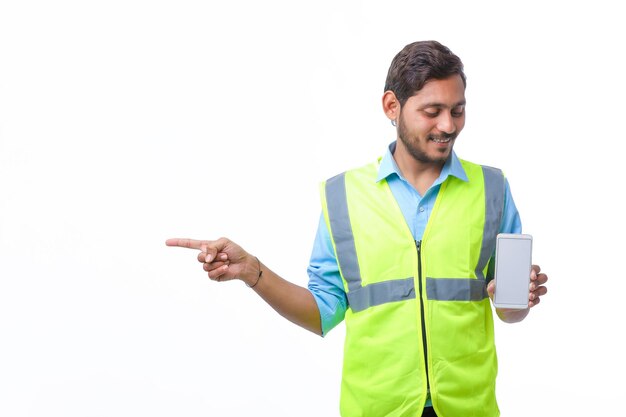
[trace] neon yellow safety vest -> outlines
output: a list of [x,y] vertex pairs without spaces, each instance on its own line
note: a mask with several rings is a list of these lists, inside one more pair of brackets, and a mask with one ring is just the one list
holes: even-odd
[[340,408],[342,417],[420,417],[429,392],[437,415],[441,417],[491,417],[500,415],[494,394],[497,366],[492,315],[485,278],[502,217],[504,201],[504,178],[500,170],[461,161],[469,182],[450,176],[442,184],[421,241],[416,242],[386,181],[376,181],[380,159],[375,163],[343,173],[323,183],[321,189],[324,216],[331,235],[349,305],[345,318],[346,334]]

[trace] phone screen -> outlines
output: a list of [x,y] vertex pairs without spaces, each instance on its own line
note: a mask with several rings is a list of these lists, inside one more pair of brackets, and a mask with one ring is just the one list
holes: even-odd
[[494,297],[494,303],[497,307],[520,308],[526,308],[528,304],[529,284],[531,267],[532,239],[529,235],[502,235],[497,238],[496,259],[496,268],[495,273],[496,285]]

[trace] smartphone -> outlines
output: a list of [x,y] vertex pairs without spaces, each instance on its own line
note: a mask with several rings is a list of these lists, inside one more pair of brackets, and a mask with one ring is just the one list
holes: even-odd
[[495,281],[494,306],[498,308],[524,309],[528,308],[530,276],[532,264],[532,236],[527,234],[498,234],[496,242],[495,267]]

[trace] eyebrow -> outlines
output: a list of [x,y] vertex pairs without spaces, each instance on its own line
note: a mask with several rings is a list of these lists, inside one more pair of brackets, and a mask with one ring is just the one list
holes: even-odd
[[[420,107],[420,109],[424,109],[433,107],[438,108],[445,108],[449,107],[441,103],[433,102],[435,103],[427,103]],[[465,106],[466,104],[466,100],[463,100],[453,105],[451,108],[454,108],[460,106]]]

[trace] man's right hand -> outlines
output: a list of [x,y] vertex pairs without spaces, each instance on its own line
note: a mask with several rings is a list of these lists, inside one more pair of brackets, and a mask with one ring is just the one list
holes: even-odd
[[[197,260],[203,264],[203,269],[208,272],[209,278],[216,281],[222,281],[240,279],[250,286],[275,310],[282,316],[304,328],[318,335],[322,335],[321,320],[317,303],[312,293],[306,288],[299,286],[281,278],[264,265],[255,257],[244,250],[238,245],[226,238],[221,238],[215,241],[174,238],[166,240],[166,245],[198,250]],[[263,277],[261,280],[261,267],[263,272]]]
[[255,258],[238,245],[226,238],[221,238],[215,241],[205,240],[197,240],[185,238],[172,238],[165,241],[167,246],[181,247],[198,250],[197,260],[203,264],[203,269],[207,272],[210,279],[217,281],[226,281],[235,279],[239,279],[245,282],[249,285],[253,285],[259,277],[259,265]]

